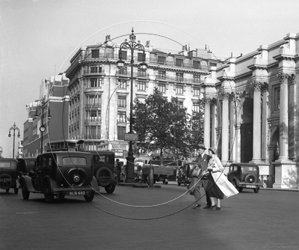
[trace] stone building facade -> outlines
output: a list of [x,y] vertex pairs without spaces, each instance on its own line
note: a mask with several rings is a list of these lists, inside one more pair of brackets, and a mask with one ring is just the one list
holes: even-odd
[[238,58],[230,58],[225,66],[217,68],[214,75],[204,83],[205,115],[205,145],[217,147],[223,163],[236,162],[252,162],[259,165],[262,175],[269,177],[275,188],[298,188],[299,146],[299,111],[298,107],[299,99],[299,33],[295,34],[288,34],[281,40],[269,45],[261,45],[257,50]]

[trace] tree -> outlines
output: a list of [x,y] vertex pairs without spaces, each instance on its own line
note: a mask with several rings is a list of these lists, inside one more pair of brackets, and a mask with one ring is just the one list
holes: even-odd
[[188,116],[185,108],[180,107],[177,98],[173,98],[169,102],[156,87],[153,94],[148,96],[143,103],[138,100],[135,100],[134,112],[135,120],[134,129],[139,135],[139,144],[142,149],[149,150],[155,150],[159,149],[161,158],[163,158],[163,151],[167,149],[174,153],[185,153],[188,142],[188,136],[189,132],[188,125]]
[[190,132],[188,140],[189,144],[192,149],[194,149],[196,144],[197,145],[202,144],[204,141],[204,105],[202,100],[198,100],[198,107],[199,107],[197,112],[194,112],[190,120]]

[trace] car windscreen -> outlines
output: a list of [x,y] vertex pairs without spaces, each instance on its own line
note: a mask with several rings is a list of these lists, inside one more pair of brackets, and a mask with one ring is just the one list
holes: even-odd
[[63,157],[62,162],[63,165],[68,165],[83,166],[87,165],[87,161],[86,158],[82,157],[72,156],[74,157]]
[[0,162],[0,169],[15,169],[16,167],[16,165],[14,163],[10,162]]
[[104,164],[102,163],[109,164],[114,164],[114,159],[113,155],[94,155],[94,162],[97,164],[101,163]]
[[257,171],[257,168],[248,166],[241,166],[241,169],[243,172],[246,171],[254,172]]

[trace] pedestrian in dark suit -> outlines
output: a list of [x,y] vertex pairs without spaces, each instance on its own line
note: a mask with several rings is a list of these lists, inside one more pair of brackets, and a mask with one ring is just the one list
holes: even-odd
[[[205,145],[201,144],[199,145],[198,146],[198,150],[200,155],[199,156],[198,160],[198,164],[202,170],[203,174],[208,173],[208,164],[211,157],[206,153],[206,149]],[[211,207],[211,200],[208,194],[207,189],[208,184],[208,180],[206,180],[202,179],[202,183],[205,190],[206,198],[207,205],[203,208],[206,209],[207,209]]]

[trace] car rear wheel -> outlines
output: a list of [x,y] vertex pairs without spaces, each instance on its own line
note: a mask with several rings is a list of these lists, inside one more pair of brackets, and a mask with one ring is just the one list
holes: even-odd
[[113,184],[109,184],[111,185],[105,186],[105,188],[106,192],[110,194],[114,192],[115,188],[115,185]]
[[22,196],[24,200],[28,200],[30,195],[30,193],[23,184],[22,189]]
[[94,191],[90,191],[86,192],[86,194],[84,196],[85,200],[88,202],[92,202],[92,201],[94,198]]

